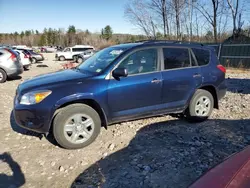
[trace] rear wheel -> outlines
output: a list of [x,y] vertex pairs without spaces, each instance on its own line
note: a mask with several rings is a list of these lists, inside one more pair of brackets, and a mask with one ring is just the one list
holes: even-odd
[[59,145],[67,149],[76,149],[85,147],[92,143],[96,139],[100,132],[101,125],[101,121],[99,115],[94,109],[87,105],[83,104],[74,104],[66,107],[56,115],[53,125],[53,133],[55,138]]
[[65,61],[65,57],[64,56],[60,56],[59,59],[59,61]]
[[0,70],[0,83],[4,83],[6,81],[7,77],[7,75],[5,71],[1,69]]
[[31,61],[32,64],[35,64],[37,61],[37,59],[33,57]]
[[188,107],[185,112],[185,117],[190,121],[197,122],[201,122],[205,120],[211,115],[214,105],[214,99],[211,93],[205,90],[199,89],[198,89],[193,96]]

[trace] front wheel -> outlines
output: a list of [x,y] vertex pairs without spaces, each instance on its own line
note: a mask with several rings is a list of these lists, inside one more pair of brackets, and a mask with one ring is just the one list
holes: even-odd
[[214,99],[211,93],[207,91],[202,89],[198,89],[193,96],[188,107],[185,112],[185,116],[189,121],[196,122],[201,122],[205,120],[211,115],[214,105]]
[[92,143],[96,139],[100,132],[101,125],[101,121],[99,115],[94,109],[87,105],[83,104],[74,104],[66,107],[59,112],[56,116],[53,123],[53,133],[55,138],[59,145],[67,149],[77,149],[85,147]]
[[65,57],[64,56],[60,56],[59,59],[59,61],[65,61]]

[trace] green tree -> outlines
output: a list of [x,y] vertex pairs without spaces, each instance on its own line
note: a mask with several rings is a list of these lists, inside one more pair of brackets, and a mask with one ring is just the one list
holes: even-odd
[[111,39],[113,34],[113,31],[110,25],[107,25],[103,30],[102,28],[101,34],[102,38],[106,39],[107,40]]
[[163,34],[159,32],[157,32],[156,35],[156,39],[162,39],[163,38]]
[[39,33],[39,31],[37,30],[35,30],[36,35],[40,34]]
[[90,35],[91,34],[89,30],[87,29],[85,32],[86,35]]
[[18,32],[14,32],[14,36],[16,37],[20,34]]
[[67,33],[70,34],[70,33],[75,34],[76,33],[76,29],[75,26],[71,25],[68,27],[68,29]]
[[205,36],[206,40],[208,41],[212,41],[213,37],[213,32],[211,31],[207,31],[206,35]]
[[52,45],[53,41],[53,32],[52,28],[49,28],[47,34],[47,41],[48,45]]
[[46,45],[46,38],[45,34],[42,34],[38,43],[39,46],[43,46]]
[[30,30],[26,30],[25,32],[25,36],[30,36],[31,35],[31,31]]
[[22,38],[23,38],[25,34],[24,34],[23,30],[20,35],[21,37]]
[[130,40],[132,42],[136,42],[136,39],[134,35],[131,35]]

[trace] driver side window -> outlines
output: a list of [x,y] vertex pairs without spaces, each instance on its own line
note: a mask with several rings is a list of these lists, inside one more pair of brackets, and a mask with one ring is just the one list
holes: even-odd
[[147,49],[143,50],[137,51],[128,56],[127,58],[122,61],[118,67],[119,68],[126,68],[128,72],[128,75],[132,75],[142,73],[153,72],[157,70],[157,49]]

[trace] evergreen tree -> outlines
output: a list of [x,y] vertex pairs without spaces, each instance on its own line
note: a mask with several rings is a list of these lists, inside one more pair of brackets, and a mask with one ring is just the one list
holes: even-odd
[[110,25],[107,25],[103,30],[102,28],[101,34],[102,38],[106,39],[107,40],[111,39],[112,37],[113,31]]

